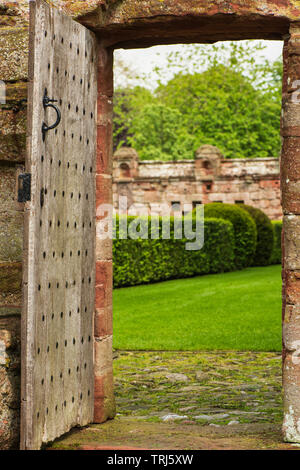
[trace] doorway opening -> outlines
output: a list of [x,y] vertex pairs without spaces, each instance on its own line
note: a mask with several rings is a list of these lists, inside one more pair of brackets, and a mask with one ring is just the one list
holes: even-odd
[[[114,270],[115,276],[114,315],[115,377],[117,413],[123,417],[149,422],[175,424],[182,426],[202,426],[203,432],[214,429],[234,430],[233,435],[246,426],[259,432],[275,420],[278,434],[282,419],[281,386],[281,312],[280,261],[265,247],[265,260],[249,262],[239,271],[225,266],[204,270],[171,271],[164,275],[164,256],[155,258],[151,242],[140,240],[138,249],[132,251],[133,261],[120,256],[121,245],[118,241],[114,248]],[[148,89],[141,80],[136,86],[129,80],[122,84],[117,78],[118,68],[123,67],[122,54],[116,56],[115,75],[117,82],[115,93],[114,162],[121,156],[128,168],[132,167],[132,146],[134,150],[135,174],[127,184],[113,171],[113,194],[115,211],[119,213],[119,196],[127,195],[131,206],[131,216],[166,216],[169,210],[171,215],[184,216],[196,209],[197,205],[217,205],[220,212],[230,204],[245,212],[245,206],[252,206],[264,214],[274,246],[280,243],[271,222],[282,218],[279,188],[280,119],[282,70],[279,60],[260,62],[256,75],[246,65],[244,70],[231,70],[233,79],[222,70],[222,80],[217,80],[226,59],[228,68],[253,44],[243,43],[214,46],[215,56],[209,66],[197,67],[197,60],[188,71],[189,62],[180,63],[180,53],[168,55],[170,65],[174,59],[177,67],[175,74],[168,70],[169,76],[164,83],[160,80],[156,90],[152,82]],[[235,109],[235,100],[242,101],[233,93],[239,77],[242,94],[252,92],[256,110],[260,105],[264,116],[268,100],[275,113],[268,116],[270,126],[264,148],[255,145],[262,140],[258,123],[251,129],[248,117],[243,121],[246,112],[252,113],[251,109]],[[261,322],[262,318],[276,326],[266,342],[262,339],[269,327]],[[272,315],[259,313],[263,298],[267,299]],[[240,140],[246,137],[245,145],[237,140],[236,125],[240,122]],[[221,247],[207,233],[206,243]],[[180,131],[182,135],[182,149],[176,140]],[[266,196],[265,187],[277,188]],[[190,44],[190,54],[183,52],[182,57],[193,57]],[[267,141],[270,137],[274,146],[271,151]],[[198,257],[198,266],[204,263],[204,258]],[[192,140],[188,129],[190,123],[193,130]],[[264,81],[263,90],[258,84],[260,79]],[[282,42],[277,50],[280,57]],[[209,106],[209,99],[217,101]],[[136,152],[140,156],[136,166]],[[275,74],[271,79],[272,64]],[[267,277],[269,292],[264,281]],[[256,46],[264,50],[263,43]],[[221,250],[223,262],[225,250]],[[212,85],[208,79],[211,72]]]

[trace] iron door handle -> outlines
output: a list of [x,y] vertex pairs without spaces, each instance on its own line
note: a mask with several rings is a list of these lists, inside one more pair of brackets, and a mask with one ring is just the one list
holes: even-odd
[[47,132],[50,130],[55,129],[59,124],[61,120],[61,113],[57,106],[52,103],[56,103],[59,100],[50,99],[47,95],[47,89],[45,89],[43,100],[43,105],[44,109],[51,107],[52,108],[56,111],[57,115],[56,121],[53,125],[49,126],[44,122],[42,124],[42,129],[43,141],[45,141],[45,137]]

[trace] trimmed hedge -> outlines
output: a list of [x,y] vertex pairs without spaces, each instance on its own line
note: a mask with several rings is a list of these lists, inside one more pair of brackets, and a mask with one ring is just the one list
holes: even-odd
[[235,255],[235,265],[238,270],[251,265],[252,263],[256,248],[257,232],[255,223],[251,216],[243,209],[237,205],[220,203],[211,203],[204,206],[204,212],[205,218],[211,218],[211,217],[224,219],[230,221],[233,225],[235,240],[235,247],[234,251]]
[[[116,218],[116,232],[117,236],[113,243],[114,287],[130,286],[172,279],[189,277],[202,274],[217,273],[228,271],[235,269],[234,258],[234,234],[232,224],[228,221],[213,218],[204,220],[204,245],[201,250],[189,251],[185,250],[186,239],[174,240],[174,218],[171,219],[171,239],[161,239],[162,218],[159,218],[159,229],[160,239],[150,239],[150,218],[142,218],[148,222],[148,238],[126,239],[119,239],[121,216]],[[128,217],[127,225],[135,219],[135,217]]]
[[281,243],[282,225],[282,221],[273,221],[270,223],[272,223],[274,234],[274,239],[273,250],[270,261],[270,264],[281,264]]
[[247,205],[243,204],[239,204],[239,208],[240,207],[248,212],[253,219],[256,225],[257,233],[257,239],[256,250],[253,258],[252,265],[255,266],[265,266],[270,264],[270,259],[273,251],[274,237],[274,233],[272,224],[268,216],[261,210],[257,208]]

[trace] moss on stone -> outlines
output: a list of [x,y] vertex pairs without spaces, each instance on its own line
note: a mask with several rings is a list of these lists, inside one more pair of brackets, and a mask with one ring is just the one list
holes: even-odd
[[28,50],[29,30],[26,26],[22,28],[18,26],[19,27],[4,27],[0,28],[0,79],[6,81],[11,81],[26,80],[28,76]]
[[10,135],[0,135],[0,160],[5,161],[25,162],[26,146],[26,134],[17,135],[19,134],[12,134]]
[[22,262],[23,242],[23,213],[19,212],[9,212],[5,213],[0,213],[0,262]]
[[[80,430],[74,430],[50,446],[56,449],[77,449],[84,445],[106,447],[127,446],[151,449],[266,449],[293,448],[287,444],[283,444],[280,430],[282,417],[281,386],[281,355],[274,353],[238,352],[232,351],[206,352],[116,351],[114,363],[116,397],[117,401],[117,418],[100,425],[92,425]],[[184,419],[164,422],[161,417],[170,413],[188,416]],[[194,417],[201,415],[211,415],[214,419],[208,420]],[[228,425],[231,420],[238,421],[238,424]],[[228,418],[221,417],[228,413]]]
[[21,290],[22,274],[22,267],[21,263],[0,263],[0,290],[3,292],[15,292]]

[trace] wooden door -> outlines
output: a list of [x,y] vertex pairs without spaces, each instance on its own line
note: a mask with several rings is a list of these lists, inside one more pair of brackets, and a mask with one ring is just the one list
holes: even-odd
[[43,444],[53,440],[77,425],[85,425],[93,421],[93,385],[94,381],[93,362],[93,325],[95,270],[95,180],[97,74],[97,43],[93,33],[49,6],[42,0],[30,1],[30,45],[28,111],[28,146],[26,172],[31,175],[31,196],[25,207],[25,244],[23,285],[24,299],[22,318],[22,382],[21,449],[39,449]]

